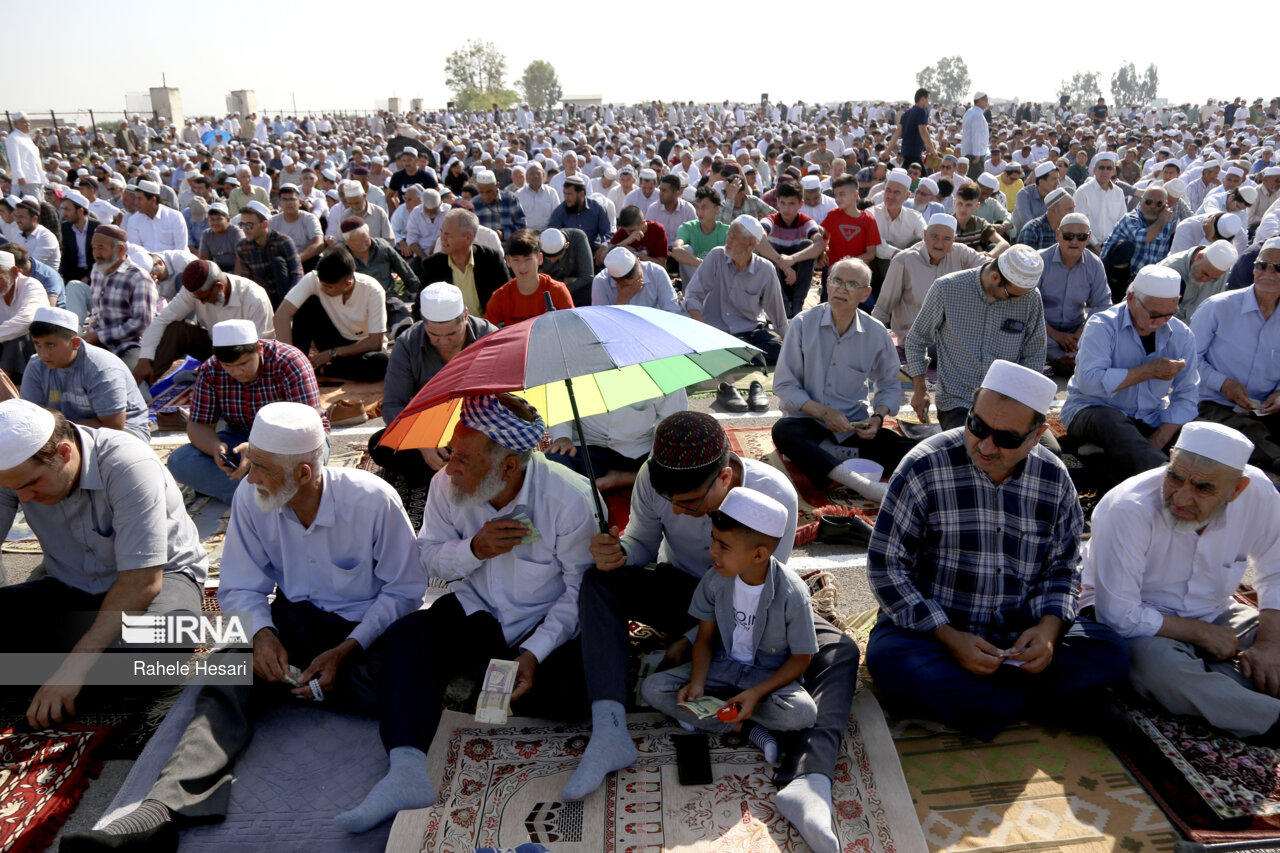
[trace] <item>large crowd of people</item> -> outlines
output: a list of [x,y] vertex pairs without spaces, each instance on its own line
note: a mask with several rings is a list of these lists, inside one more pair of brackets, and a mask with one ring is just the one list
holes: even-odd
[[[858,646],[810,608],[808,589],[787,566],[797,531],[798,489],[783,470],[736,453],[715,416],[690,410],[684,390],[584,420],[582,433],[552,425],[518,395],[468,396],[447,446],[396,449],[368,440],[383,475],[327,465],[332,425],[319,391],[330,378],[383,383],[382,415],[388,425],[452,358],[500,328],[578,305],[634,305],[681,314],[750,343],[776,372],[774,443],[816,487],[845,486],[881,506],[873,529],[847,528],[869,551],[867,581],[881,607],[865,660],[887,703],[989,740],[1019,717],[1097,732],[1118,724],[1110,690],[1123,683],[1174,714],[1192,714],[1239,738],[1280,745],[1280,248],[1279,99],[1170,106],[992,104],[981,90],[967,104],[934,106],[924,88],[908,104],[642,104],[288,118],[233,114],[174,125],[132,117],[113,134],[41,130],[14,112],[0,192],[0,362],[17,398],[0,403],[0,530],[8,532],[20,508],[44,552],[44,577],[0,588],[4,649],[76,653],[32,693],[27,721],[38,728],[71,721],[92,661],[120,644],[118,611],[198,612],[209,563],[183,499],[202,494],[231,506],[218,594],[222,609],[252,614],[253,684],[203,687],[192,722],[141,806],[100,829],[67,836],[62,850],[175,850],[180,827],[226,814],[236,761],[263,706],[295,696],[379,718],[389,771],[336,825],[357,833],[436,800],[425,762],[451,678],[481,673],[491,657],[516,661],[515,712],[591,723],[591,736],[562,796],[582,800],[638,757],[627,726],[630,623],[641,622],[674,639],[663,668],[639,688],[648,702],[692,730],[741,731],[776,765],[776,807],[816,852],[837,851],[830,788],[857,681]],[[186,410],[148,417],[150,386],[189,356],[199,361]],[[1060,441],[1106,479],[1106,495],[1086,519]],[[631,488],[629,521],[600,532],[592,489]],[[717,408],[766,412],[768,390],[719,383]],[[189,441],[163,462],[145,446],[154,427],[185,430]],[[429,490],[417,538],[393,483]],[[724,697],[733,720],[697,717],[681,705],[710,694]],[[891,428],[903,402],[933,435]],[[1232,599],[1249,566],[1259,607]],[[887,483],[846,462],[854,456],[882,466]],[[424,609],[429,580],[445,581],[449,592]]]

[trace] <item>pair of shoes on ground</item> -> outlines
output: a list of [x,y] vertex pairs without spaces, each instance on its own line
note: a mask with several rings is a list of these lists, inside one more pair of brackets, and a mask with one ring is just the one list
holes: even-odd
[[750,383],[747,396],[745,400],[740,391],[727,382],[721,382],[717,393],[716,402],[729,412],[739,413],[748,411],[761,412],[767,411],[769,407],[769,398],[762,385],[758,380]]
[[818,541],[825,544],[847,544],[868,546],[874,528],[861,517],[854,515],[847,516],[831,514],[820,515],[817,537]]

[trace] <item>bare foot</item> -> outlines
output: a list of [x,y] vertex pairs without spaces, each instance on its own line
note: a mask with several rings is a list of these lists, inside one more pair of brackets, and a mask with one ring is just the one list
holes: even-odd
[[634,485],[636,478],[636,472],[629,472],[610,470],[596,480],[597,489],[602,492],[617,488],[628,487]]

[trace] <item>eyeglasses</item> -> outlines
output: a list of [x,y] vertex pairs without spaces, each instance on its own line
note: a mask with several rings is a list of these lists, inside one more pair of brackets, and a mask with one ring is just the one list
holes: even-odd
[[1000,286],[1003,291],[1005,296],[1007,300],[1014,301],[1018,300],[1022,294],[1014,294],[1009,291],[1006,285],[1002,283]]
[[1255,261],[1253,267],[1256,273],[1260,273],[1269,271],[1276,274],[1280,274],[1280,263],[1274,263],[1262,261]]
[[996,446],[1003,449],[1016,449],[1020,447],[1035,433],[1035,429],[1022,435],[1006,430],[998,430],[991,427],[971,410],[968,414],[966,420],[966,429],[980,441],[989,437]]
[[1139,297],[1136,301],[1141,305],[1148,315],[1150,321],[1166,319],[1176,316],[1176,311],[1165,313],[1153,313],[1147,305],[1146,302]]
[[677,507],[688,514],[695,515],[700,513],[714,484],[714,477],[712,482],[708,483],[701,497],[695,505],[691,505],[691,501],[686,500],[675,501],[670,495],[661,495],[662,498],[670,503],[673,507]]
[[864,284],[856,280],[845,280],[832,276],[828,280],[829,289],[841,289],[849,291],[856,290],[869,286],[869,284]]
[[1062,239],[1069,242],[1084,242],[1088,240],[1090,236],[1090,232],[1080,233],[1073,233],[1059,232]]

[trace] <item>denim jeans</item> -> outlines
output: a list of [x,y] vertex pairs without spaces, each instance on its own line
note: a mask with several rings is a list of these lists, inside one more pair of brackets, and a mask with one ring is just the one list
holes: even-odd
[[[176,449],[169,457],[168,466],[174,478],[179,484],[188,486],[198,493],[216,499],[229,506],[240,481],[230,478],[217,464],[214,459],[192,444],[187,444]],[[218,431],[218,437],[233,454],[235,448],[249,439],[246,433],[232,430]]]

